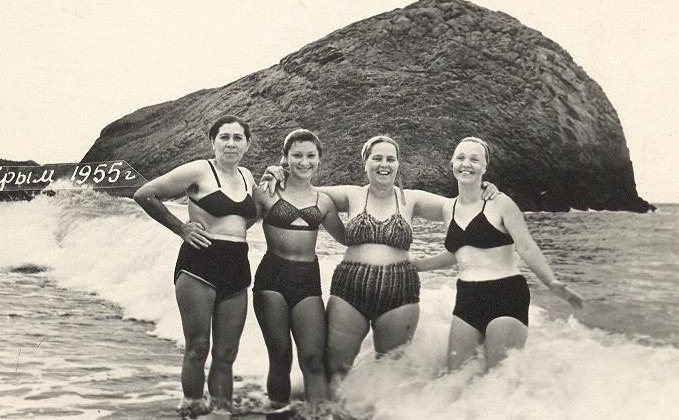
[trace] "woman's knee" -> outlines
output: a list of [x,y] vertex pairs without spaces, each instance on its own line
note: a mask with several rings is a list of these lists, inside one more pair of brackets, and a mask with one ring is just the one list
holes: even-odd
[[269,366],[269,370],[274,373],[278,375],[289,375],[292,369],[292,362],[284,361],[280,361],[270,360]]
[[325,365],[328,375],[338,375],[345,376],[351,369],[353,365],[353,360],[346,357],[342,357],[336,352],[329,352],[326,357],[326,361]]
[[213,361],[222,364],[232,364],[235,362],[238,352],[238,343],[231,346],[227,346],[219,348],[214,346],[213,347],[211,352]]
[[210,346],[210,341],[208,337],[197,337],[193,338],[186,339],[185,350],[185,354],[189,357],[199,359],[206,359],[209,352]]
[[300,367],[303,372],[314,374],[319,374],[323,373],[325,369],[324,360],[324,356],[322,352],[311,352],[313,353],[299,354],[299,361]]
[[284,346],[268,347],[268,353],[269,363],[270,367],[278,372],[290,372],[292,365],[293,361],[293,357],[292,346]]

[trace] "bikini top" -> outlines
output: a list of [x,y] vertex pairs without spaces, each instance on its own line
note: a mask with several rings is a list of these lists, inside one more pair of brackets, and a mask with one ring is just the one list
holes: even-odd
[[400,208],[396,191],[393,192],[396,199],[397,209],[395,213],[385,220],[381,221],[376,220],[372,215],[367,212],[367,207],[369,192],[368,190],[363,211],[347,222],[345,229],[345,241],[347,246],[366,244],[381,244],[400,249],[409,250],[412,240],[412,229],[410,225],[400,213]]
[[489,222],[484,213],[485,207],[487,202],[485,200],[481,211],[468,223],[464,230],[456,223],[454,218],[457,201],[456,198],[453,208],[453,216],[450,223],[444,243],[445,247],[449,252],[454,253],[460,248],[465,245],[477,248],[486,249],[494,248],[513,244],[514,242],[511,236],[499,230]]
[[212,163],[208,160],[216,181],[218,189],[204,196],[197,201],[191,197],[188,198],[196,205],[215,217],[222,217],[230,215],[237,215],[246,218],[253,218],[257,216],[257,212],[256,207],[251,195],[247,191],[247,184],[241,171],[238,169],[244,183],[246,191],[246,196],[242,201],[236,202],[226,195],[221,189],[221,184],[217,173]]
[[[316,199],[316,203],[312,206],[302,208],[298,208],[283,198],[277,190],[276,192],[279,198],[269,210],[266,216],[262,221],[263,223],[283,229],[292,230],[317,231],[322,221],[323,216],[318,206],[319,193],[317,191]],[[299,219],[307,223],[304,225],[292,224]]]

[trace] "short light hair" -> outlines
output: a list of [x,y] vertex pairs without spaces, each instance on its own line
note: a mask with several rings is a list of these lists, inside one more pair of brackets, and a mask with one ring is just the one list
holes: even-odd
[[397,159],[399,159],[400,149],[398,143],[390,137],[383,135],[379,135],[371,138],[365,142],[362,148],[361,153],[362,160],[365,162],[368,158],[371,152],[372,147],[376,144],[384,142],[391,144],[396,148]]
[[486,161],[487,165],[490,161],[490,149],[488,143],[482,139],[481,139],[477,137],[470,136],[464,138],[459,141],[458,145],[464,142],[473,142],[479,144],[483,147],[485,152]]

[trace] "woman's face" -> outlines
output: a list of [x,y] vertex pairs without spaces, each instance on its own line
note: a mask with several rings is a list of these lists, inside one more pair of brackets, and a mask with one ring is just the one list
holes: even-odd
[[244,129],[238,122],[223,124],[219,130],[213,141],[213,148],[217,159],[224,162],[231,163],[238,163],[248,149],[249,143],[246,137]]
[[460,182],[469,182],[479,180],[486,171],[487,162],[484,147],[480,144],[469,141],[459,143],[455,150],[451,161],[451,165],[455,178]]
[[291,146],[286,156],[286,160],[289,166],[290,176],[306,179],[310,179],[320,164],[320,155],[317,147],[312,141],[296,141]]
[[399,165],[396,148],[394,145],[386,142],[381,142],[373,145],[369,155],[365,163],[365,169],[370,183],[373,184],[393,185],[394,184]]

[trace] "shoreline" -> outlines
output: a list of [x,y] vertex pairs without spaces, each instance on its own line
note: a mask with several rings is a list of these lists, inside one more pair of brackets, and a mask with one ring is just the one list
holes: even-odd
[[[173,341],[148,335],[150,321],[123,319],[119,307],[95,295],[61,288],[44,274],[2,273],[0,277],[0,307],[6,308],[1,312],[6,320],[0,340],[0,376],[5,378],[0,388],[0,418],[32,418],[141,419],[158,418],[177,419],[176,407],[182,395],[180,379],[182,352]],[[254,396],[264,392],[241,376],[235,375],[234,400],[252,404],[258,403]],[[265,420],[265,415],[242,413],[236,417],[251,420]]]

